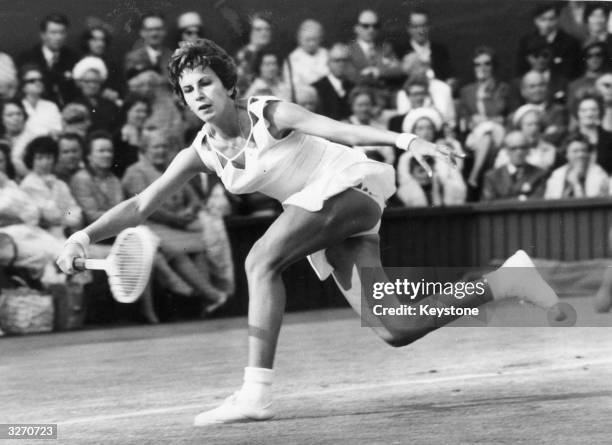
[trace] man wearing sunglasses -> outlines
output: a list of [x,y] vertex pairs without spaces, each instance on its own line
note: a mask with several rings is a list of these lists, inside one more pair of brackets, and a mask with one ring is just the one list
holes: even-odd
[[378,14],[371,10],[364,10],[359,14],[357,22],[354,27],[355,35],[355,40],[349,44],[350,57],[352,66],[351,80],[357,83],[367,83],[373,86],[386,87],[400,80],[403,75],[400,64],[390,45],[380,45],[377,41],[380,25]]

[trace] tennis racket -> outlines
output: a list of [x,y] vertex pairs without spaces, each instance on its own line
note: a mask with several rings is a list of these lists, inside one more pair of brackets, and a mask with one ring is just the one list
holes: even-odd
[[108,280],[113,297],[120,303],[132,303],[140,297],[148,283],[151,273],[155,253],[160,240],[145,226],[124,229],[117,237],[106,259],[94,259],[74,258],[73,267],[78,270],[104,270],[108,276]]

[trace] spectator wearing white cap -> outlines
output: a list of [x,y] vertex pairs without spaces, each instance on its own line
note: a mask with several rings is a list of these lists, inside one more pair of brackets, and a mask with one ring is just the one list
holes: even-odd
[[108,75],[107,68],[102,59],[93,56],[89,56],[82,59],[74,66],[72,74],[79,91],[78,95],[72,102],[83,104],[88,108],[91,119],[91,126],[90,130],[105,130],[109,132],[113,132],[117,131],[120,124],[119,119],[119,108],[111,101],[102,96],[103,87]]
[[321,46],[324,31],[322,25],[317,21],[309,19],[302,22],[297,33],[297,37],[298,47],[291,52],[285,62],[283,68],[283,75],[285,82],[291,86],[294,92],[317,81],[329,73],[328,62],[328,51]]
[[186,12],[180,15],[177,20],[177,26],[179,33],[179,41],[192,42],[200,38],[203,38],[203,25],[201,17],[197,12],[189,11],[191,12]]
[[83,53],[83,57],[92,56],[99,57],[104,63],[107,69],[108,75],[102,95],[120,106],[120,98],[124,88],[125,79],[124,81],[117,59],[110,48],[112,41],[112,27],[98,18],[94,17],[90,17],[86,19],[87,29],[81,36],[81,48]]

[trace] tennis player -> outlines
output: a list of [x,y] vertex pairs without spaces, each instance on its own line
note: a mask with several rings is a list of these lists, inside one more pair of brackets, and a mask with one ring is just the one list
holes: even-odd
[[[361,275],[363,267],[381,267],[378,231],[385,202],[395,191],[394,171],[391,166],[368,159],[361,151],[349,147],[361,145],[387,145],[410,151],[427,171],[432,172],[423,156],[432,156],[454,162],[457,156],[446,147],[432,144],[409,134],[402,134],[334,121],[273,97],[252,97],[244,101],[236,99],[236,67],[228,54],[209,39],[183,44],[174,53],[169,66],[170,80],[176,94],[205,123],[192,145],[180,151],[162,176],[140,194],[114,207],[89,226],[69,238],[57,261],[63,272],[74,273],[73,259],[84,256],[88,245],[115,235],[125,228],[139,224],[161,203],[194,175],[203,172],[218,175],[229,192],[240,194],[260,191],[280,201],[285,209],[252,248],[245,262],[250,297],[248,316],[249,354],[242,387],[217,408],[200,414],[195,419],[196,425],[264,420],[272,417],[271,388],[274,374],[273,363],[286,300],[281,274],[288,266],[307,256],[320,279],[332,275],[353,308],[361,313]],[[462,299],[460,305],[477,306],[493,299],[519,297],[545,307],[554,305],[558,298],[534,270],[532,279],[513,280],[511,274],[500,274],[501,269],[482,280],[488,290],[482,296]],[[404,324],[374,320],[370,310],[361,315],[385,341],[394,346],[406,345],[438,327],[441,322],[424,315]],[[520,251],[506,262],[505,266],[534,266],[526,254]],[[431,304],[455,304],[459,301],[451,296],[439,296],[439,300],[427,299]],[[368,280],[384,281],[384,275],[374,276]]]

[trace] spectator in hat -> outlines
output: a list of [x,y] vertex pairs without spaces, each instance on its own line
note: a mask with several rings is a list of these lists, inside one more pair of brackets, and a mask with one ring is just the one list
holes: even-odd
[[73,77],[79,91],[73,102],[85,105],[89,109],[91,120],[90,131],[99,130],[103,130],[111,132],[117,131],[120,124],[119,119],[119,109],[115,103],[110,100],[105,98],[102,93],[108,74],[107,68],[102,59],[93,56],[89,56],[80,60],[73,69]]
[[[529,152],[526,159],[528,163],[549,172],[558,164],[559,157],[557,148],[543,139],[543,133],[544,127],[542,110],[531,104],[526,104],[517,109],[513,115],[511,123],[513,129],[521,132],[525,138],[529,147]],[[495,167],[499,167],[508,163],[510,156],[506,149],[501,149],[498,153],[495,162]]]
[[[454,128],[456,124],[456,111],[451,88],[448,84],[443,81],[431,76],[431,72],[429,63],[422,60],[416,52],[410,52],[403,57],[402,62],[402,67],[403,71],[408,78],[414,77],[425,79],[428,85],[427,92],[431,105],[439,111],[443,118],[446,125],[450,128]],[[411,107],[411,103],[404,88],[398,91],[396,100],[397,108],[397,112],[401,114],[409,111]]]
[[140,34],[143,45],[133,50],[126,55],[124,65],[126,73],[135,70],[140,71],[150,69],[162,74],[163,79],[167,79],[167,68],[172,52],[171,50],[164,46],[164,42],[166,35],[166,26],[164,17],[157,13],[148,13],[141,16],[140,29]]
[[567,98],[568,108],[572,114],[575,111],[577,99],[585,93],[594,89],[596,79],[603,74],[609,66],[608,60],[609,56],[607,47],[604,42],[592,41],[586,43],[583,48],[582,55],[584,62],[584,71],[583,75],[570,83],[568,87]]
[[65,15],[56,13],[45,16],[40,25],[40,35],[41,43],[20,55],[17,60],[19,67],[33,64],[39,66],[41,70],[44,84],[44,98],[55,102],[58,107],[62,107],[74,96],[74,86],[71,76],[72,68],[78,59],[75,53],[65,45],[69,26],[69,21]]
[[329,72],[326,76],[320,79],[312,84],[318,93],[319,101],[318,113],[336,120],[340,120],[348,118],[351,113],[348,101],[348,97],[354,85],[348,78],[349,74],[349,51],[348,46],[343,43],[335,43],[329,50],[328,64]]
[[58,134],[62,128],[60,111],[55,103],[49,100],[43,99],[45,86],[43,76],[43,72],[37,65],[25,65],[21,67],[21,90],[23,98],[22,101],[27,117],[26,126],[26,130],[31,133],[37,135]]
[[63,131],[69,133],[75,133],[85,139],[91,125],[91,120],[89,110],[85,105],[77,103],[68,103],[61,112]]
[[118,104],[123,93],[125,80],[118,63],[113,55],[110,47],[112,42],[112,30],[109,25],[96,18],[88,18],[87,29],[83,33],[81,37],[81,49],[84,57],[92,56],[99,58],[103,61],[107,71],[107,78],[102,92],[102,96]]
[[283,66],[283,77],[286,84],[290,85],[295,96],[297,90],[303,87],[314,83],[329,73],[328,60],[328,50],[321,46],[324,32],[323,27],[318,21],[309,19],[302,22],[297,32],[297,38],[298,46],[288,56]]
[[196,12],[190,11],[191,12],[186,12],[180,15],[177,20],[177,27],[179,34],[179,41],[192,42],[200,38],[203,38],[203,23],[200,14]]
[[551,71],[568,79],[572,80],[579,76],[581,71],[580,54],[580,44],[576,39],[560,28],[559,21],[560,2],[550,1],[535,5],[533,15],[534,30],[520,39],[517,53],[516,74],[521,76],[531,69],[527,56],[528,48],[533,40],[544,38],[550,49]]
[[[462,204],[466,201],[467,188],[462,176],[461,167],[457,168],[444,162],[437,162],[431,158],[426,159],[432,169],[433,174],[430,178],[421,165],[415,160],[411,152],[403,152],[399,158],[397,165],[397,176],[398,188],[396,197],[403,205],[411,207],[428,206],[457,205]],[[442,120],[438,112],[432,108],[417,108],[408,113],[408,117],[404,120],[405,130],[431,142],[438,141],[442,136]]]

